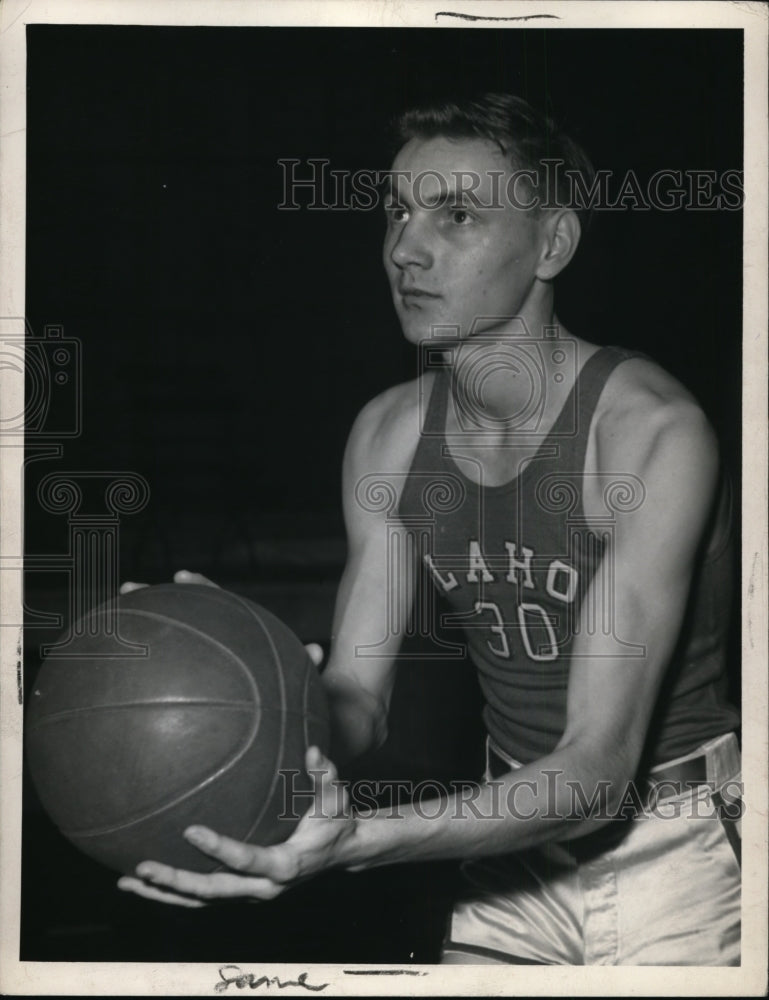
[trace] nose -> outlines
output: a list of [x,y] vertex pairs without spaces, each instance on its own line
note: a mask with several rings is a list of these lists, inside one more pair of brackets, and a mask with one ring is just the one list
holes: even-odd
[[429,238],[427,228],[427,219],[420,218],[414,213],[409,220],[396,229],[390,238],[389,255],[393,264],[400,269],[405,269],[411,266],[415,266],[426,269],[432,265],[433,258],[429,243]]

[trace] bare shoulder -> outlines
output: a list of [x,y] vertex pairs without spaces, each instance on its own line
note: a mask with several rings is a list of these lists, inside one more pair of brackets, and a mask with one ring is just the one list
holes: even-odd
[[367,403],[359,413],[350,434],[345,455],[345,468],[358,474],[367,469],[386,472],[408,471],[419,438],[423,408],[422,401],[430,390],[433,376],[429,375],[397,385],[386,390]]
[[670,461],[682,460],[694,475],[699,473],[709,478],[718,461],[718,449],[715,434],[705,414],[691,393],[675,378],[656,363],[647,358],[632,358],[618,365],[607,381],[596,411],[593,427],[594,444],[599,468],[603,465],[602,459],[615,460],[621,455],[627,463],[640,469],[664,455]]
[[[606,499],[603,490],[607,475],[632,477],[630,481],[640,486],[643,503],[628,506],[621,519],[625,542],[635,536],[635,544],[648,547],[655,538],[685,566],[697,547],[716,507],[719,472],[719,455],[715,434],[699,404],[680,382],[654,362],[639,357],[621,363],[609,377],[597,407],[589,439],[586,470],[596,473],[585,480],[584,504],[588,518],[604,516]],[[720,525],[725,528],[726,507]],[[717,524],[710,520],[714,532]]]

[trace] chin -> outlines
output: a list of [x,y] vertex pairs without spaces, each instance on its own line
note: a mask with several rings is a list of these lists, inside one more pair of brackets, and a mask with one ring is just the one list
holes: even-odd
[[423,315],[419,315],[414,312],[403,313],[399,311],[398,318],[404,338],[412,344],[418,344],[427,341],[433,341],[437,344],[449,340],[457,340],[446,328],[446,323],[432,322]]
[[417,344],[431,336],[430,326],[411,314],[405,314],[398,312],[398,318],[404,338],[410,343]]

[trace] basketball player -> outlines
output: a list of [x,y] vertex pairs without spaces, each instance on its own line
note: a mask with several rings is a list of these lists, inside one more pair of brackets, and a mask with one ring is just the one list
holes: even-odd
[[[483,688],[488,735],[486,779],[472,805],[451,795],[441,811],[401,807],[402,819],[357,815],[335,784],[336,767],[311,747],[306,766],[317,771],[316,802],[287,843],[267,849],[241,844],[200,827],[186,831],[190,842],[230,867],[230,872],[200,876],[147,861],[120,885],[149,898],[195,906],[222,897],[274,898],[299,878],[337,865],[354,870],[391,862],[462,858],[467,885],[452,914],[442,958],[446,963],[724,965],[740,963],[740,877],[735,805],[740,771],[736,713],[723,699],[730,564],[729,503],[712,430],[689,392],[650,359],[623,349],[598,347],[564,330],[554,310],[554,281],[575,254],[583,226],[572,177],[591,183],[591,167],[579,148],[519,98],[489,94],[478,101],[413,111],[403,118],[388,200],[384,263],[403,334],[422,349],[425,369],[417,380],[391,389],[365,407],[351,431],[343,472],[349,558],[338,597],[331,656],[323,676],[334,713],[336,761],[355,756],[384,740],[401,630],[413,600],[418,561],[453,608],[448,624],[460,627]],[[546,172],[545,158],[564,161],[560,179]]]

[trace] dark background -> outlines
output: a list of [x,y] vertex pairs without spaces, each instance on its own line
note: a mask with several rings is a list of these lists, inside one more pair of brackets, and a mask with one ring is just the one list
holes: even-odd
[[[277,211],[283,196],[279,158],[327,158],[332,169],[387,169],[390,159],[385,127],[396,112],[425,98],[510,89],[559,118],[601,169],[647,177],[657,169],[740,169],[742,161],[742,34],[734,31],[471,29],[428,30],[159,28],[38,26],[28,27],[27,319],[36,338],[53,324],[81,343],[82,434],[66,441],[61,459],[32,461],[27,470],[26,545],[29,556],[67,552],[67,522],[41,508],[34,493],[43,474],[67,470],[128,470],[144,475],[152,491],[148,507],[120,523],[120,578],[160,582],[181,567],[197,569],[267,605],[306,639],[327,643],[335,588],[345,558],[339,479],[344,441],[356,413],[378,391],[417,374],[417,355],[400,337],[380,260],[382,212]],[[125,897],[114,889],[114,876],[73,851],[44,816],[31,788],[25,790],[22,959],[398,962],[435,960],[457,870],[453,864],[402,866],[359,875],[328,875],[268,906],[235,905],[192,914]],[[572,332],[589,340],[644,350],[671,371],[698,396],[721,437],[725,462],[739,481],[742,222],[738,211],[600,212],[558,288],[559,317]],[[466,666],[408,663],[396,688],[390,739],[371,772],[400,777],[475,775],[480,741],[477,688]],[[39,665],[38,646],[57,632],[34,625],[38,612],[67,613],[66,581],[61,571],[27,573],[26,692]]]

